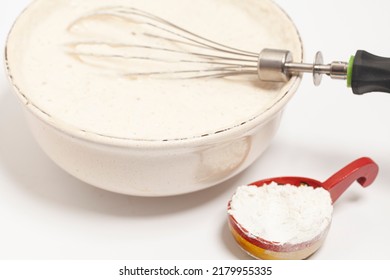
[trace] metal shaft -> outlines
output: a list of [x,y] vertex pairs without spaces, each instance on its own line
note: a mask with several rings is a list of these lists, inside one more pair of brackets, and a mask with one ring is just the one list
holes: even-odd
[[314,83],[316,86],[320,85],[323,73],[334,79],[347,79],[348,63],[344,62],[333,62],[329,64],[324,64],[321,52],[317,53],[313,64],[305,63],[296,63],[292,61],[292,56],[291,51],[270,49],[264,49],[259,56],[258,69],[259,79],[266,81],[285,82],[293,75],[299,75],[303,73],[312,73]]

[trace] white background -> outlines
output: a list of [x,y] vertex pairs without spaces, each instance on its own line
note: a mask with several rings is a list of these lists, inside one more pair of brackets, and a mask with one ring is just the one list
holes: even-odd
[[[46,157],[35,142],[27,127],[20,105],[9,87],[4,74],[0,72],[0,259],[251,259],[237,247],[228,230],[226,222],[226,204],[237,186],[268,177],[287,175],[311,177],[322,181],[350,162],[362,156],[369,156],[380,165],[380,173],[375,183],[366,190],[355,183],[335,205],[332,227],[324,246],[310,259],[390,259],[390,95],[378,93],[355,97],[342,81],[332,81],[325,76],[320,88],[313,87],[310,75],[306,76],[296,95],[287,106],[279,132],[267,152],[247,170],[229,181],[204,191],[182,196],[165,198],[141,198],[118,195],[94,188],[75,179],[61,170]],[[307,60],[311,61],[317,49],[323,51],[326,61],[337,60],[347,60],[359,48],[390,58],[390,18],[388,14],[390,2],[382,0],[360,1],[332,0],[322,1],[276,0],[294,21],[301,33],[305,47]],[[3,50],[6,35],[17,15],[31,1],[25,0],[2,0],[0,4],[0,46]]]

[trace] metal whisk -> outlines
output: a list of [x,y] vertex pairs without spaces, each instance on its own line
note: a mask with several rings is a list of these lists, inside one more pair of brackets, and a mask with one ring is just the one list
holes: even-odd
[[[129,77],[141,77],[139,76],[195,79],[200,78],[219,78],[243,75],[257,75],[262,81],[286,82],[294,75],[299,75],[306,72],[312,73],[316,85],[320,84],[322,74],[326,74],[333,78],[340,79],[347,79],[348,68],[349,64],[344,62],[334,62],[330,64],[324,65],[321,53],[318,52],[313,64],[301,63],[293,63],[291,51],[284,50],[265,49],[258,53],[242,50],[225,45],[193,33],[167,20],[152,14],[135,8],[125,7],[111,7],[97,10],[76,20],[69,25],[68,32],[76,33],[79,26],[89,21],[100,21],[109,19],[122,22],[126,24],[136,24],[139,30],[132,30],[128,35],[133,42],[126,43],[109,40],[99,40],[81,41],[69,44],[68,49],[69,54],[86,63],[93,65],[101,65],[103,61],[115,60],[116,65],[118,61],[125,62],[125,75]],[[129,69],[133,63],[153,63],[149,69],[153,70],[140,71],[139,68]]]
[[[167,68],[160,64],[166,64],[168,69],[160,71],[160,69],[155,69],[145,72],[129,72],[125,75],[134,76],[171,77],[178,78],[220,78],[230,76],[257,74],[257,70],[258,54],[230,47],[213,41],[193,33],[157,16],[135,8],[115,7],[97,10],[93,13],[74,21],[67,30],[71,31],[80,23],[86,20],[92,20],[105,17],[109,17],[140,26],[146,27],[147,31],[141,31],[141,33],[132,33],[131,36],[142,36],[149,44],[140,43],[136,44],[115,43],[107,41],[79,42],[70,44],[69,54],[76,55],[80,60],[87,57],[102,58],[113,58],[136,61],[157,62],[161,68]],[[109,52],[104,53],[96,51],[88,52],[79,50],[86,46],[89,47],[104,46],[110,48],[114,53]],[[139,55],[130,55],[119,52],[124,49],[130,50],[129,53],[133,51],[138,51]],[[175,69],[181,67],[180,64],[185,65],[185,70],[171,70],[173,64]],[[151,54],[149,56],[143,55],[142,52]]]

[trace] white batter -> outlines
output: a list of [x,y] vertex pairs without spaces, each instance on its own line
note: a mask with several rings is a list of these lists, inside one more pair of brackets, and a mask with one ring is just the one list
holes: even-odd
[[[14,82],[22,94],[25,102],[31,104],[55,120],[73,128],[108,137],[153,141],[192,138],[232,128],[259,116],[282,97],[289,88],[289,84],[263,84],[257,81],[257,76],[232,79],[166,79],[147,77],[125,76],[126,72],[148,71],[157,64],[119,59],[92,59],[71,54],[71,52],[102,52],[127,55],[129,51],[97,44],[84,45],[79,42],[109,42],[113,44],[144,44],[151,40],[133,34],[139,32],[140,26],[111,18],[89,18],[78,20],[105,6],[135,7],[155,14],[189,30],[216,41],[234,47],[258,53],[264,47],[290,49],[294,54],[296,60],[300,60],[302,55],[299,37],[287,16],[268,0],[166,0],[162,1],[148,0],[36,0],[18,21],[10,35],[7,53],[8,65]],[[163,70],[187,69],[185,65],[178,66],[174,63],[156,65]],[[153,56],[153,52],[137,50],[136,55]],[[164,55],[165,59],[175,59],[176,54]],[[165,46],[166,42],[154,42],[158,45]]]

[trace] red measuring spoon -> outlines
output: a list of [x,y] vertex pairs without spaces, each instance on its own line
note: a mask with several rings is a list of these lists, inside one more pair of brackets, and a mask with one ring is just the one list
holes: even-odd
[[[260,187],[274,182],[280,185],[286,185],[288,184],[296,186],[311,186],[315,188],[321,187],[325,189],[330,193],[333,204],[341,195],[356,180],[362,187],[366,187],[373,183],[379,171],[378,165],[374,161],[367,157],[363,157],[354,161],[343,168],[323,182],[318,181],[310,178],[300,177],[279,177],[262,180],[252,183],[251,185]],[[229,227],[235,239],[242,248],[248,253],[256,258],[267,259],[305,259],[315,252],[322,245],[331,224],[318,236],[307,242],[296,244],[282,244],[266,240],[252,235],[236,221],[234,217],[229,214]],[[230,210],[230,201],[228,207]]]

